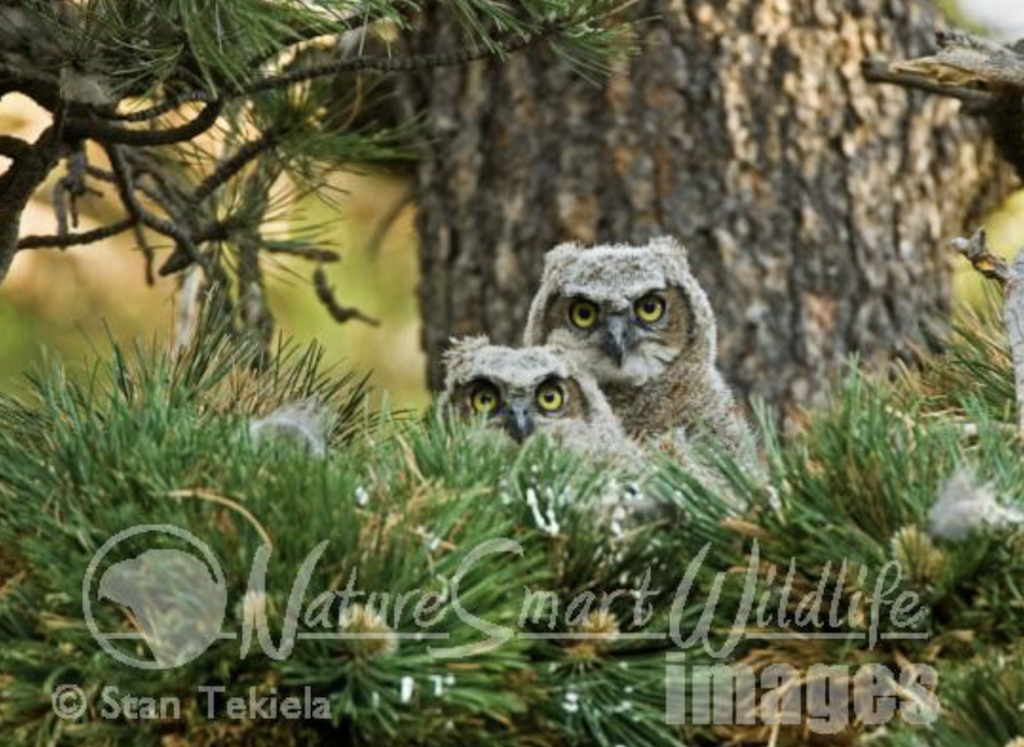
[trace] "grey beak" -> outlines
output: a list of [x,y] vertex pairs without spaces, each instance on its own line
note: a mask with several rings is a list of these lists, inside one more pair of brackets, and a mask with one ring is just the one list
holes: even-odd
[[625,315],[610,315],[607,319],[604,335],[602,341],[602,349],[620,368],[629,351],[631,340],[629,321]]
[[506,416],[506,427],[509,433],[516,442],[521,443],[532,434],[534,427],[533,421],[530,412],[525,404],[514,403],[510,403],[508,412]]

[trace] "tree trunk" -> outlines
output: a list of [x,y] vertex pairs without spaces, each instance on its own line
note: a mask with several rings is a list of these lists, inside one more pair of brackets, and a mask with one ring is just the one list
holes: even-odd
[[[439,354],[451,336],[484,332],[500,343],[518,343],[545,251],[561,240],[638,242],[670,233],[683,241],[719,318],[721,365],[727,377],[742,393],[760,395],[783,410],[812,401],[831,371],[854,351],[872,362],[907,353],[907,341],[949,303],[947,241],[1012,181],[982,128],[959,113],[959,103],[865,82],[859,64],[867,57],[907,58],[932,49],[936,11],[919,0],[666,0],[646,6],[640,16],[658,18],[639,27],[643,53],[601,87],[585,81],[548,53],[525,52],[501,64],[434,71],[420,81],[421,101],[430,114],[433,150],[419,165],[420,297],[431,386],[441,384]],[[437,17],[429,51],[457,46],[457,31]]]

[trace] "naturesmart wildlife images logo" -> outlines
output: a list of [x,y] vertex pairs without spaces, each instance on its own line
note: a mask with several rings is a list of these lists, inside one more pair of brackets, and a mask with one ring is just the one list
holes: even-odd
[[[155,524],[135,526],[112,537],[94,554],[83,579],[83,610],[87,626],[103,650],[125,666],[146,670],[173,669],[196,659],[221,640],[239,640],[239,657],[246,658],[255,648],[274,660],[285,660],[301,640],[374,640],[382,650],[396,650],[404,640],[428,641],[427,655],[442,659],[460,659],[487,653],[513,640],[659,641],[666,647],[665,714],[668,723],[748,723],[753,720],[816,718],[823,734],[854,712],[862,723],[883,723],[897,713],[918,723],[929,723],[937,717],[936,674],[930,667],[901,662],[901,668],[814,665],[808,673],[782,663],[763,673],[731,661],[743,641],[829,639],[860,642],[870,650],[880,641],[927,639],[920,629],[927,612],[913,592],[900,588],[901,570],[894,560],[882,568],[872,588],[863,574],[856,583],[871,592],[852,602],[860,611],[861,631],[844,630],[838,594],[827,595],[824,576],[815,593],[789,599],[795,567],[785,574],[784,599],[774,607],[756,581],[776,577],[776,567],[763,568],[755,541],[731,628],[720,629],[719,605],[726,574],[716,573],[710,584],[696,583],[712,545],[705,545],[690,562],[673,594],[667,629],[647,625],[656,618],[649,570],[636,588],[600,593],[586,591],[564,600],[552,592],[524,587],[516,626],[497,624],[468,610],[460,599],[460,582],[489,558],[494,562],[527,552],[518,541],[502,538],[483,541],[467,551],[442,591],[413,589],[395,595],[357,590],[358,572],[353,569],[344,586],[313,594],[309,584],[329,542],[323,540],[306,556],[294,577],[276,640],[268,623],[266,578],[273,547],[260,544],[254,556],[244,597],[233,608],[242,625],[239,633],[227,629],[229,602],[225,574],[209,545],[179,526]],[[477,634],[471,643],[446,645],[452,634],[436,630],[449,611]],[[81,689],[54,694],[54,708],[75,715],[81,703]],[[97,624],[100,616],[113,627],[118,619],[128,619],[135,632],[112,632]],[[774,688],[787,695],[762,702],[757,699]],[[587,621],[611,619],[617,624],[583,625]],[[807,700],[792,700],[802,689]],[[115,555],[113,551],[123,543],[132,543]],[[840,586],[848,567],[840,567]],[[615,615],[609,611],[618,598]]]
[[[779,597],[758,587],[758,579],[773,583],[780,574],[776,566],[763,569],[755,539],[731,629],[712,631],[727,574],[717,572],[708,584],[696,583],[712,545],[706,544],[687,565],[672,598],[668,630],[643,631],[655,614],[651,601],[663,591],[650,589],[651,570],[642,575],[637,587],[603,592],[584,591],[570,599],[561,599],[555,592],[524,587],[517,628],[493,623],[473,613],[460,600],[460,582],[481,563],[510,554],[522,556],[526,550],[516,540],[499,538],[483,541],[465,553],[452,577],[441,579],[444,591],[415,589],[394,593],[358,590],[358,569],[352,570],[343,588],[323,591],[306,604],[311,579],[329,542],[322,541],[306,555],[292,582],[279,640],[273,641],[267,621],[266,579],[273,548],[267,543],[256,548],[242,605],[241,656],[246,656],[257,642],[265,655],[280,661],[291,652],[296,640],[308,638],[415,640],[447,640],[450,633],[432,631],[447,609],[482,637],[469,645],[429,648],[431,657],[456,658],[487,652],[514,638],[578,640],[582,637],[667,641],[684,652],[701,646],[711,659],[726,660],[743,640],[811,639],[860,641],[872,650],[879,641],[927,639],[921,628],[928,612],[914,591],[901,588],[902,570],[894,559],[881,568],[872,586],[862,565],[854,585],[862,590],[845,600],[840,593],[849,571],[845,560],[834,575],[828,563],[815,590],[798,597],[792,588],[796,567],[790,564]],[[240,634],[223,630],[228,602],[225,576],[217,557],[205,542],[177,525],[137,525],[113,536],[96,551],[83,578],[83,613],[88,627],[104,651],[126,665],[143,669],[170,669],[190,662],[220,640],[236,640]],[[592,615],[608,615],[612,604],[630,598],[630,619],[616,631],[579,632],[579,623]],[[136,632],[107,632],[96,622],[96,605],[114,605],[129,620]],[[133,540],[140,550],[118,561],[107,561],[114,547]],[[116,644],[120,641],[144,642],[151,656],[143,658]],[[693,608],[695,587],[707,596],[683,629],[684,610]],[[139,544],[138,538],[159,538],[161,546],[177,540],[178,548]],[[379,629],[353,624],[359,617],[379,619]],[[400,631],[402,613],[415,630]],[[860,619],[859,629],[849,630],[846,621]]]

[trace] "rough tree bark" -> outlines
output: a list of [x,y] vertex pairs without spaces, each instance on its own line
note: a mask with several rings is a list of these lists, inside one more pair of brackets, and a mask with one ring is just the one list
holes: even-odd
[[[521,55],[498,67],[483,64],[429,73],[419,89],[433,128],[432,150],[418,172],[422,281],[419,291],[431,385],[440,385],[439,353],[452,335],[486,332],[499,342],[517,343],[546,249],[562,240],[639,242],[664,232],[686,242],[696,271],[708,289],[720,321],[722,365],[731,381],[746,394],[756,393],[786,410],[812,400],[830,371],[855,350],[869,361],[907,354],[906,340],[949,305],[947,240],[1014,183],[979,124],[958,116],[960,103],[866,82],[859,66],[868,57],[910,57],[933,50],[937,11],[921,0],[665,0],[647,4],[639,15],[659,18],[639,26],[643,53],[601,87],[586,82],[548,55]],[[434,18],[431,49],[456,46],[456,31]]]

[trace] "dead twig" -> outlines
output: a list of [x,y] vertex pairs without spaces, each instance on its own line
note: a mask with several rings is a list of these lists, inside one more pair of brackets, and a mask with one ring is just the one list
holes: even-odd
[[865,77],[873,82],[887,83],[960,99],[970,113],[984,115],[991,125],[994,139],[1004,158],[1012,164],[1020,177],[1024,178],[1024,55],[1019,47],[1010,47],[960,31],[948,31],[937,34],[938,50],[935,54],[908,60],[891,62],[872,60],[862,64]]
[[1016,401],[1018,409],[1018,436],[1024,439],[1024,249],[1019,253],[1011,266],[988,250],[986,232],[980,228],[970,239],[957,239],[952,242],[955,249],[971,262],[974,269],[985,277],[998,283],[1004,292],[1003,319],[1006,327],[1013,363]]
[[996,97],[988,92],[965,86],[944,85],[922,74],[903,71],[897,72],[893,63],[877,59],[868,59],[861,63],[862,73],[869,82],[890,84],[957,99],[975,108],[984,109],[992,105]]
[[63,109],[55,112],[54,121],[31,146],[22,147],[16,139],[10,138],[4,141],[13,161],[7,170],[0,177],[0,283],[6,277],[19,246],[19,234],[22,215],[32,195],[58,162],[60,155],[60,145],[64,123]]
[[940,50],[933,55],[896,63],[891,66],[894,72],[924,76],[943,86],[959,86],[994,91],[1024,91],[1024,57],[1015,50],[1006,46],[959,30],[941,32],[936,36]]
[[333,288],[328,283],[326,274],[320,266],[314,272],[313,281],[317,296],[334,319],[340,323],[346,323],[353,320],[361,321],[372,326],[379,326],[379,321],[366,315],[357,309],[343,306],[339,303],[335,297]]
[[1018,408],[1018,434],[1024,439],[1024,251],[1021,251],[1010,268],[1009,278],[1005,287],[1005,300],[1003,314],[1013,359],[1016,400]]
[[997,282],[1004,287],[1010,277],[1010,269],[1002,259],[989,251],[987,244],[987,234],[984,228],[980,228],[970,239],[960,238],[953,239],[951,244],[955,250],[971,262],[974,269],[986,278]]
[[72,246],[82,245],[92,243],[106,239],[133,228],[137,223],[135,218],[129,217],[115,223],[89,231],[78,233],[68,233],[62,236],[58,235],[35,235],[25,236],[17,241],[17,250],[53,248],[62,250]]

